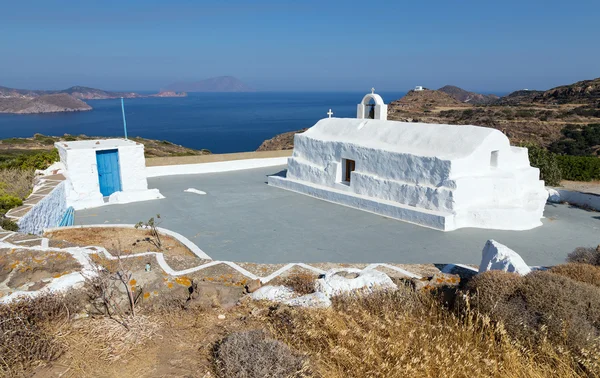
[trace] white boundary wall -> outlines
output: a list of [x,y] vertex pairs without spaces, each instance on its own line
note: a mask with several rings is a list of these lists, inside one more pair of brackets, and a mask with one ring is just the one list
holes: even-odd
[[47,195],[30,209],[28,213],[23,216],[17,223],[19,226],[19,231],[23,233],[41,234],[44,228],[57,226],[62,218],[67,208],[66,194],[65,190],[67,182],[64,181],[59,184]]
[[214,173],[249,169],[283,165],[287,165],[288,157],[278,157],[276,158],[267,158],[251,159],[237,160],[218,162],[191,164],[156,166],[146,168],[147,177],[155,177],[175,175],[195,174]]
[[[574,191],[567,190],[558,188],[547,188],[550,195],[547,202],[555,203],[559,203],[566,202],[573,205],[585,207],[588,207],[597,211],[600,211],[600,196],[593,194]],[[558,196],[555,195],[558,193]]]

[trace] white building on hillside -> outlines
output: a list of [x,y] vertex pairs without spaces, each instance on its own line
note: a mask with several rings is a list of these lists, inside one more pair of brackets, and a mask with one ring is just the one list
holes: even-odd
[[510,146],[509,141],[503,133],[495,129],[473,126],[460,126],[386,121],[387,115],[375,112],[377,119],[366,119],[364,106],[371,96],[377,98],[376,105],[383,109],[381,97],[373,93],[366,96],[358,107],[357,118],[324,118],[304,133],[295,135],[293,156],[288,159],[287,177],[271,176],[268,181],[270,185],[306,194],[314,197],[401,220],[445,231],[466,227],[512,230],[525,230],[540,226],[547,195],[543,181],[539,181],[539,170],[530,166],[527,149]]
[[73,206],[75,210],[100,206],[109,203],[124,203],[154,199],[164,198],[157,189],[148,189],[144,152],[144,145],[130,140],[120,139],[107,139],[103,140],[66,141],[54,143],[58,150],[61,162],[65,167],[67,206]]

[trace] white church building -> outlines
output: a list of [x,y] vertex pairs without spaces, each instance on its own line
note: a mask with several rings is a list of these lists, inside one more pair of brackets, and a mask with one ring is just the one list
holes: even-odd
[[357,108],[357,118],[331,118],[325,118],[303,133],[295,135],[293,155],[288,160],[286,177],[272,176],[268,178],[269,185],[305,194],[317,198],[396,219],[444,231],[450,231],[466,227],[508,230],[525,230],[540,226],[548,193],[539,177],[539,170],[530,166],[527,149],[511,146],[507,137],[498,130],[484,127],[387,121],[387,107],[380,96],[373,92],[365,96]]

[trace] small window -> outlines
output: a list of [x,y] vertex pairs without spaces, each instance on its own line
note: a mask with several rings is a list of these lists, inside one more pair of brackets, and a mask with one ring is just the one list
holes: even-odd
[[490,162],[490,166],[495,168],[496,167],[498,166],[498,157],[499,151],[496,150],[491,152]]
[[355,170],[355,161],[353,160],[347,159],[343,159],[343,178],[344,182],[350,183],[351,179],[351,172]]

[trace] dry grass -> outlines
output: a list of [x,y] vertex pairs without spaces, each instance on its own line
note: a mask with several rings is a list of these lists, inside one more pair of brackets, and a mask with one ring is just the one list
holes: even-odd
[[570,263],[566,264],[560,265],[554,267],[549,271],[572,279],[581,282],[590,284],[596,286],[600,287],[600,266],[596,266],[588,264],[578,263]]
[[292,289],[297,293],[301,295],[309,294],[315,292],[315,282],[316,278],[315,275],[307,272],[295,272],[284,278],[282,284]]
[[502,323],[513,339],[518,340],[521,345],[536,350],[547,341],[558,350],[567,350],[572,362],[588,373],[600,372],[600,288],[548,271],[537,271],[522,277],[512,273],[498,272],[481,274],[470,283],[472,308],[490,317],[494,321]]
[[306,359],[294,352],[286,345],[276,340],[269,338],[264,330],[253,330],[241,332],[232,333],[214,346],[214,358],[215,370],[220,378],[252,378],[307,377],[311,376]]
[[60,339],[64,329],[68,326],[71,316],[79,310],[79,305],[75,297],[68,294],[66,296],[56,295],[46,295],[34,299],[26,298],[7,304],[0,304],[0,376],[21,376],[33,367],[56,359],[66,350],[66,345]]
[[12,195],[21,199],[27,198],[31,192],[33,187],[34,171],[32,170],[24,170],[13,168],[9,168],[7,169],[0,169],[0,194],[5,194]]
[[[270,319],[274,334],[293,348],[310,355],[312,362],[320,374],[327,377],[544,377],[575,377],[585,375],[573,355],[567,350],[556,348],[547,340],[541,340],[534,349],[524,347],[509,335],[501,324],[493,322],[487,317],[472,311],[465,311],[463,316],[457,316],[438,305],[430,295],[414,292],[408,288],[401,288],[396,292],[383,293],[337,299],[333,309],[315,310],[286,308],[271,314]],[[591,377],[598,376],[596,372],[592,371],[586,374]]]
[[[151,251],[158,252],[157,248],[148,242],[139,242],[137,241],[150,236],[150,230],[146,229],[123,228],[117,227],[83,227],[54,231],[45,234],[46,237],[57,240],[62,240],[82,246],[89,246],[91,245],[104,247],[111,252],[115,252],[118,248],[122,254],[127,254]],[[184,256],[198,258],[190,250],[178,241],[170,236],[161,234],[162,246],[162,252],[167,255],[174,256]]]
[[593,265],[600,266],[600,245],[599,248],[593,248],[579,247],[569,254],[567,258],[567,262],[574,263],[581,263]]

